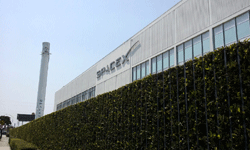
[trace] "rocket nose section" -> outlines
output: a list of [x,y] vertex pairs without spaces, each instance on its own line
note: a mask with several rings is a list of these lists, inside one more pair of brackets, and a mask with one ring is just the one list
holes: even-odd
[[43,42],[42,45],[43,45],[43,49],[42,52],[49,52],[50,50],[50,43],[48,42]]

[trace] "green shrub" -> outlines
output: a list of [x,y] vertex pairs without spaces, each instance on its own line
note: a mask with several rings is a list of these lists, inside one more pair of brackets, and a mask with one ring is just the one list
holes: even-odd
[[[250,42],[244,41],[227,47],[218,49],[192,61],[188,61],[184,65],[171,68],[161,73],[150,75],[111,92],[105,93],[81,103],[76,104],[34,120],[29,123],[10,131],[10,136],[22,139],[36,145],[41,149],[84,149],[88,150],[111,149],[197,149],[250,149],[250,145],[248,137],[250,137],[250,58]],[[240,62],[236,59],[239,53]]]
[[15,138],[11,138],[9,141],[11,149],[14,150],[36,150],[38,149],[37,146],[36,146],[33,144],[27,142],[21,139]]

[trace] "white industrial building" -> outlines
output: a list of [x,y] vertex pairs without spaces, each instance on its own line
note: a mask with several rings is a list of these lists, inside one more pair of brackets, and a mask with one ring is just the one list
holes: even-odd
[[111,91],[148,75],[160,72],[174,66],[183,64],[186,61],[202,55],[219,47],[228,45],[239,40],[243,40],[250,37],[250,26],[249,22],[250,0],[182,0],[177,4],[155,20],[122,44],[106,56],[80,75],[74,79],[55,93],[54,107],[54,111],[58,110],[106,92]]

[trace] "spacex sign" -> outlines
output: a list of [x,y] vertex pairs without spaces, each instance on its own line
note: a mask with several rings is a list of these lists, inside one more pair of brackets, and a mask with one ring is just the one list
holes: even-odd
[[128,61],[129,61],[128,56],[129,54],[132,50],[133,49],[139,45],[139,41],[137,41],[128,51],[126,54],[127,55],[121,55],[123,56],[116,59],[116,60],[111,62],[111,63],[106,66],[108,67],[103,67],[102,69],[97,72],[97,78],[101,77],[105,72],[109,72],[113,70],[117,67],[121,66],[121,64],[123,64]]

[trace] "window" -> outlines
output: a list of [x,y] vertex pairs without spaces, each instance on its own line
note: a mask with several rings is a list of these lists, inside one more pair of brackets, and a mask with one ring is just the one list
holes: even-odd
[[192,59],[192,40],[191,40],[187,42],[185,44],[185,62]]
[[85,93],[85,100],[89,99],[88,98],[88,90],[86,90]]
[[76,104],[76,97],[73,97],[73,104]]
[[202,40],[203,50],[203,54],[204,54],[210,51],[210,43],[209,36],[209,32],[205,32],[207,33],[202,34]]
[[67,106],[70,106],[70,100],[67,100]]
[[149,73],[149,61],[147,61],[146,64],[146,76],[149,75],[150,71]]
[[162,72],[162,55],[158,55],[160,56],[157,56],[157,73]]
[[80,93],[77,97],[77,103],[81,102],[81,96]]
[[82,99],[80,100],[84,101],[85,99],[84,100],[85,96],[83,91],[82,95]]
[[92,98],[91,97],[91,89],[89,89],[88,92],[88,99]]
[[149,74],[149,61],[147,61],[145,62],[140,64],[132,68],[132,81],[138,80],[143,78]]
[[214,46],[216,50],[218,48],[224,46],[223,37],[223,28],[221,24],[220,26],[219,26],[215,28],[214,29]]
[[90,95],[89,99],[90,98],[93,98],[93,89],[92,87],[89,91]]
[[82,95],[82,101],[86,100],[85,99],[85,92],[83,92]]
[[164,53],[163,56],[163,69],[166,70],[169,68],[169,51],[168,51]]
[[89,99],[88,98],[88,93],[87,95],[88,90],[86,90],[85,93],[85,100]]
[[178,61],[178,65],[184,64],[183,63],[183,56],[184,58],[183,53],[183,45],[181,45],[177,47],[177,51]]
[[73,97],[73,104],[76,104],[76,97]]
[[154,74],[156,73],[156,57],[151,60],[152,61],[151,64],[151,73]]
[[135,81],[136,79],[136,68],[135,66],[132,70],[132,75],[133,73],[132,77],[132,81]]
[[92,98],[93,96],[94,98],[93,92],[93,88],[90,88],[88,91],[89,95],[88,99]]
[[[85,100],[88,99],[89,99],[95,97],[95,87],[94,87],[90,88],[90,89],[85,91],[86,95]],[[87,97],[87,92],[88,94],[88,98]]]
[[145,63],[142,63],[141,66],[141,78],[144,78],[146,74]]
[[198,57],[202,55],[202,51],[201,40],[201,36],[199,36],[193,39],[193,45],[194,57]]
[[74,103],[78,103],[78,96],[75,97],[76,102]]
[[[206,53],[210,51],[210,45],[209,32],[206,32],[186,42],[185,43],[178,46],[177,47],[176,51],[177,55],[177,63],[178,65],[182,65],[183,63],[193,59],[194,57],[198,57],[202,55],[202,53]],[[174,65],[174,64],[171,59],[172,56],[173,58],[173,50],[170,50],[170,67]],[[215,31],[217,31],[216,29]],[[222,31],[221,33],[223,33]],[[174,61],[174,58],[173,59]]]
[[[231,44],[248,36],[250,36],[250,32],[249,17],[249,12],[246,13],[223,24],[213,29],[214,35],[214,48],[216,49],[223,46]],[[205,38],[202,37],[204,41]],[[236,24],[237,26],[237,27],[235,26]],[[204,51],[205,53],[205,48]]]
[[236,34],[235,23],[235,19],[233,19],[224,24],[225,41],[225,45],[232,44],[230,43],[236,42]]
[[140,65],[139,65],[135,68],[137,68],[137,80],[141,79],[140,78],[140,74],[141,76],[140,71]]
[[246,37],[250,35],[250,31],[249,16],[249,12],[246,13],[236,18],[237,28],[237,32],[238,40],[242,40],[241,39]]
[[82,101],[88,100],[87,99],[87,91],[84,91],[82,95]]
[[95,97],[95,87],[93,87],[92,90],[92,97]]
[[170,51],[170,67],[174,66],[175,59],[174,54],[174,49],[173,49],[171,50]]
[[162,56],[164,55],[161,54],[151,59],[152,63],[151,61],[152,65],[151,70],[152,74],[153,74],[157,73],[162,72],[163,68],[163,62],[162,58],[163,60]]
[[93,87],[93,97],[95,97],[95,88],[97,87]]
[[85,91],[81,94],[78,94],[78,95],[71,98],[67,100],[66,100],[63,102],[59,104],[58,103],[57,110],[64,108],[68,106],[73,105],[77,103],[88,99],[88,94],[89,96],[89,98],[95,97],[95,87],[94,87],[90,88],[91,89]]
[[172,49],[151,59],[151,72],[152,74],[162,72],[163,70],[167,70],[170,67],[174,66],[174,59],[175,61],[174,54],[174,49]]

